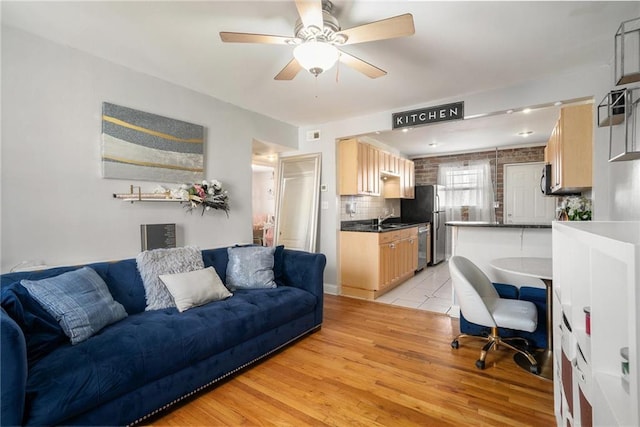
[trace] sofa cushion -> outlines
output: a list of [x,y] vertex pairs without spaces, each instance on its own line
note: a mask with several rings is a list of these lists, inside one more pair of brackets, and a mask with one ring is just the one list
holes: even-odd
[[244,289],[269,288],[277,287],[274,278],[274,259],[275,247],[250,246],[228,247],[228,261],[226,282],[229,290]]
[[82,268],[49,278],[36,281],[28,280],[21,280],[20,284],[26,288],[31,296],[53,317],[58,321],[64,332],[70,339],[72,344],[77,344],[89,338],[105,326],[125,318],[127,314],[123,306],[113,299],[104,280],[92,269],[87,266]]
[[69,340],[57,321],[39,304],[19,282],[15,282],[3,288],[0,296],[1,306],[23,331],[26,343],[28,364],[31,365],[60,345]]
[[224,285],[213,267],[212,267],[185,273],[169,274],[159,276],[171,294],[175,302],[177,309],[181,312],[185,311],[192,307],[199,306],[214,301],[225,299],[233,295]]
[[136,258],[137,266],[143,281],[146,297],[146,310],[154,310],[172,307],[176,307],[171,295],[158,276],[161,274],[169,274],[182,273],[201,269],[205,267],[200,249],[190,246],[181,248],[156,249],[142,252]]
[[27,424],[44,424],[59,423],[155,380],[169,375],[303,316],[313,313],[317,303],[315,295],[293,287],[279,287],[274,289],[239,290],[230,298],[200,306],[181,313],[174,308],[145,312],[133,315],[104,329],[91,339],[75,346],[63,345],[45,357],[31,369],[27,384],[27,405],[30,409]]

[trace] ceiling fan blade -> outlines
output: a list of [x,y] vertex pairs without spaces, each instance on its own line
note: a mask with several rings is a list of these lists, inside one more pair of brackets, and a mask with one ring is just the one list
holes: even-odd
[[293,39],[290,37],[278,36],[273,35],[255,34],[248,33],[226,32],[220,32],[220,37],[223,42],[238,43],[252,43],[275,44],[288,44],[288,40],[289,41]]
[[308,27],[313,26],[322,31],[324,26],[322,8],[322,0],[296,0],[296,6],[300,17],[304,27]]
[[274,78],[274,80],[292,80],[302,69],[302,67],[294,57]]
[[337,34],[342,34],[348,37],[347,41],[344,44],[346,45],[393,38],[409,36],[415,34],[415,29],[412,14],[405,14],[366,24],[338,32]]
[[364,61],[356,57],[341,51],[339,60],[344,64],[360,72],[373,79],[376,78],[381,77],[387,74],[387,72]]

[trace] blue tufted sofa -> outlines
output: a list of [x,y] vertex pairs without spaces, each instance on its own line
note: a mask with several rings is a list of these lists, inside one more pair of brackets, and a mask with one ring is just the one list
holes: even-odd
[[[61,274],[82,266],[55,268],[33,272],[20,272],[1,275],[2,302],[1,319],[1,370],[0,374],[1,400],[0,425],[124,425],[138,423],[270,354],[297,339],[320,328],[323,316],[323,273],[326,262],[325,256],[280,248],[276,250],[274,270],[277,288],[267,289],[237,290],[232,297],[179,313],[176,308],[145,311],[145,292],[135,259],[89,264],[106,282],[114,299],[125,307],[129,317],[108,326],[86,341],[72,346],[67,340],[48,339],[46,321],[34,317],[35,309],[24,297],[19,281],[23,279],[37,280]],[[205,267],[213,266],[224,281],[228,259],[226,248],[202,250]],[[25,319],[41,333],[25,334],[19,324]],[[27,340],[40,354],[27,354]],[[17,323],[9,312],[22,319]]]
[[[493,283],[500,297],[510,299],[517,299],[529,301],[535,304],[538,312],[538,326],[534,332],[516,331],[503,328],[499,328],[498,331],[501,337],[505,338],[517,336],[527,339],[529,343],[538,348],[546,348],[546,339],[547,335],[546,316],[547,311],[546,304],[546,293],[545,289],[530,287],[517,287],[513,285],[497,283]],[[481,326],[474,323],[470,322],[460,313],[460,332],[472,335],[485,336],[490,333],[490,328]]]

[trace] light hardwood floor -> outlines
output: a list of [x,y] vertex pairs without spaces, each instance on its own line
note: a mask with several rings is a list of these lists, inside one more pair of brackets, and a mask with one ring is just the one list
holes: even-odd
[[552,382],[538,378],[519,368],[512,359],[512,352],[502,348],[488,355],[486,370],[480,371],[474,366],[481,344],[479,340],[463,340],[458,351],[450,348],[450,341],[458,330],[458,321],[442,314],[336,296],[326,295],[323,328],[207,392],[152,421],[152,425],[185,426],[266,425],[290,426],[313,425],[350,426],[441,426],[445,425],[510,426],[554,426]]

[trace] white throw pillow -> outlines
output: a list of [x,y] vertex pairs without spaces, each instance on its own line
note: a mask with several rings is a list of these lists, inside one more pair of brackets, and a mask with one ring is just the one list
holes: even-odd
[[209,267],[204,269],[183,273],[158,275],[159,277],[171,294],[179,311],[182,312],[194,307],[202,305],[214,301],[225,299],[233,295],[224,285],[213,267]]

